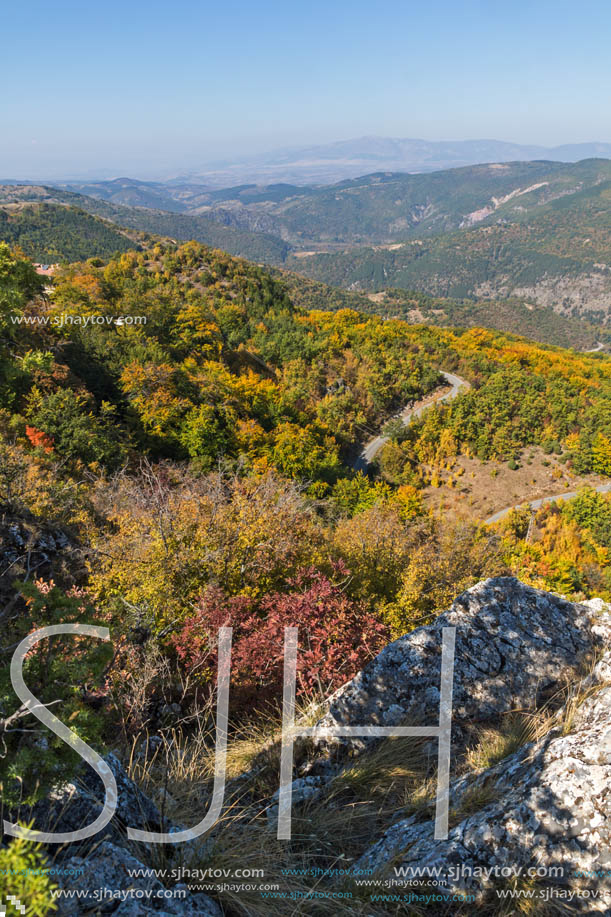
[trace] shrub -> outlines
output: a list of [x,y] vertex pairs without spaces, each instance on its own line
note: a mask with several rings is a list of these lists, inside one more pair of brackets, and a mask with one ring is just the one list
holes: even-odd
[[41,852],[41,846],[17,837],[6,847],[0,849],[0,902],[9,895],[16,896],[24,906],[29,917],[43,917],[57,907],[50,893],[54,887],[45,869],[46,862]]
[[[388,631],[361,603],[348,599],[340,586],[313,568],[299,573],[289,585],[291,592],[269,594],[258,604],[245,596],[228,597],[216,586],[207,589],[192,616],[187,619],[173,641],[180,663],[189,674],[197,672],[207,681],[216,669],[215,641],[218,627],[231,625],[234,629],[232,657],[232,683],[238,691],[238,702],[243,705],[279,697],[283,671],[284,629],[288,626],[299,627],[300,646],[297,665],[298,694],[311,694],[315,689],[327,693],[355,675],[370,657],[376,654],[387,640]],[[348,572],[339,566],[336,571],[345,576]]]
[[600,494],[591,488],[585,487],[574,499],[567,503],[563,509],[563,514],[569,519],[575,520],[580,526],[589,530],[601,546],[611,549],[611,497]]
[[126,451],[117,427],[115,407],[103,401],[98,416],[92,412],[89,398],[70,389],[61,389],[45,396],[36,386],[31,392],[28,401],[27,417],[32,423],[26,430],[28,437],[36,448],[50,449],[55,447],[59,454],[73,460],[79,459],[86,463],[98,462],[107,465],[116,466],[123,460]]
[[[10,679],[10,663],[14,647],[30,632],[40,627],[62,623],[96,620],[82,590],[76,588],[66,592],[51,582],[37,581],[20,585],[22,599],[20,613],[2,622],[4,652],[0,647],[0,731],[2,750],[0,757],[0,791],[3,800],[12,804],[20,802],[30,803],[56,782],[70,777],[82,761],[67,744],[55,736],[21,704],[14,692]],[[85,741],[100,740],[100,717],[82,701],[88,686],[99,681],[113,651],[109,644],[86,637],[60,636],[42,640],[28,654],[23,664],[24,679],[30,690],[44,704],[61,702],[61,719]]]

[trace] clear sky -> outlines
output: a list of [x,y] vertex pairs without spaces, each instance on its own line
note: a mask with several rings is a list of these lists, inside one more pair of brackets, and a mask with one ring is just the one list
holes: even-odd
[[306,0],[302,2],[259,0],[103,0],[43,0],[3,4],[0,112],[0,178],[31,179],[120,174],[149,177],[200,167],[212,160],[278,148],[369,135],[447,139],[489,138],[547,145],[594,140],[611,141],[611,3],[607,0],[380,0]]

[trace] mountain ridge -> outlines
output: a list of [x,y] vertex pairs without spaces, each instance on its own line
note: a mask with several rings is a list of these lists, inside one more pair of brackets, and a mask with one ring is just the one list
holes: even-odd
[[492,139],[483,139],[452,141],[430,141],[417,138],[390,138],[371,135],[342,141],[281,149],[239,159],[218,161],[205,170],[183,172],[177,181],[198,179],[219,187],[233,178],[243,181],[262,181],[274,174],[276,180],[292,181],[299,184],[317,181],[332,182],[361,175],[370,170],[372,161],[395,171],[415,172],[440,170],[458,166],[497,161],[545,159],[560,161],[576,161],[598,155],[611,156],[611,143],[596,141],[551,146],[520,144]]

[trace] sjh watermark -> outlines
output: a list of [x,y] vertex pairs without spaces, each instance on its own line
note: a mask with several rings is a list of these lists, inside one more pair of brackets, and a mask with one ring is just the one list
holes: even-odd
[[[453,679],[456,627],[443,627],[442,634],[439,721],[437,725],[405,727],[399,726],[390,727],[367,725],[302,728],[295,723],[298,627],[286,627],[284,653],[283,710],[279,800],[277,832],[278,840],[291,839],[292,786],[294,742],[297,735],[318,738],[353,737],[430,737],[438,739],[438,767],[434,839],[446,839],[448,834],[449,790]],[[34,696],[25,683],[23,672],[24,659],[40,641],[52,636],[73,635],[109,640],[109,628],[75,623],[46,626],[31,633],[20,642],[11,660],[10,677],[15,692],[29,712],[82,757],[100,777],[105,787],[105,803],[96,819],[87,826],[71,832],[48,832],[25,828],[4,820],[4,831],[10,835],[49,844],[62,844],[82,840],[95,835],[107,825],[117,809],[117,787],[114,775],[104,759],[69,728]],[[218,633],[218,669],[215,768],[212,798],[208,812],[195,827],[171,832],[155,832],[127,827],[128,839],[144,842],[176,844],[193,840],[210,830],[220,818],[225,791],[232,637],[232,627],[221,627]]]
[[87,315],[61,313],[51,316],[11,315],[11,324],[53,326],[61,329],[66,326],[86,327],[91,326],[138,326],[147,324],[147,316],[125,315],[116,316],[98,315]]

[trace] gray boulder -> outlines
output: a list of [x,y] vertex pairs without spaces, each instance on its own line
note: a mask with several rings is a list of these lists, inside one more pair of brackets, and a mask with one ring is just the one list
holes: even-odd
[[[442,627],[456,627],[452,739],[454,764],[462,758],[474,724],[496,725],[503,714],[516,709],[533,710],[551,698],[569,680],[580,680],[580,705],[557,709],[549,732],[489,768],[453,779],[450,791],[451,826],[446,840],[435,840],[432,812],[425,810],[395,823],[364,853],[356,865],[392,882],[396,891],[422,890],[422,876],[434,876],[432,890],[446,896],[472,894],[481,905],[505,887],[556,891],[558,905],[568,906],[571,912],[611,914],[611,649],[611,607],[598,599],[578,604],[524,585],[512,578],[496,578],[480,583],[462,595],[432,625],[418,629],[388,646],[357,676],[329,698],[328,711],[318,726],[373,724],[392,726],[408,721],[435,725],[438,717]],[[334,773],[338,774],[346,757],[363,751],[367,741],[351,739],[317,740],[318,753],[336,751]],[[311,788],[318,796],[332,776]]]
[[[432,822],[420,823],[413,816],[394,825],[361,859],[357,866],[397,876],[397,868],[407,881],[426,871],[437,876],[436,887],[446,895],[472,893],[479,900],[487,889],[517,875],[517,888],[522,881],[559,888],[558,903],[562,894],[577,912],[609,914],[611,878],[611,687],[601,687],[600,691],[587,698],[576,714],[570,734],[564,736],[559,728],[475,777],[463,778],[451,786],[451,804],[458,813],[465,801],[483,791],[490,802],[451,828],[447,840],[434,840]],[[527,874],[532,869],[540,871],[532,877]],[[514,876],[501,872],[513,869]]]
[[[104,788],[101,780],[91,768],[85,767],[77,779],[54,789],[46,798],[38,802],[28,813],[20,812],[19,817],[22,821],[34,818],[34,827],[39,830],[58,832],[68,832],[75,831],[93,822],[102,810],[104,801]],[[95,836],[95,841],[107,839],[120,844],[124,842],[126,826],[154,831],[168,830],[162,826],[162,818],[156,806],[136,785],[129,777],[117,757],[111,753],[104,757],[116,780],[118,803],[116,812],[109,824]]]
[[[479,583],[458,597],[451,606],[430,625],[419,628],[391,643],[354,678],[335,692],[328,701],[328,712],[316,725],[331,728],[341,725],[374,725],[391,726],[405,723],[438,724],[442,634],[443,627],[456,627],[452,737],[454,751],[463,746],[473,724],[497,719],[500,715],[516,708],[530,708],[552,691],[588,654],[603,646],[611,635],[611,618],[602,616],[595,603],[574,604],[560,597],[525,585],[512,577],[497,577]],[[318,751],[357,754],[373,740],[333,739],[317,739]]]
[[61,889],[74,894],[56,899],[58,904],[58,916],[65,917],[87,913],[113,914],[134,917],[173,915],[185,915],[189,917],[222,917],[222,910],[214,901],[204,894],[192,895],[184,884],[168,889],[149,869],[126,849],[106,841],[98,845],[86,857],[74,856],[62,862],[62,870],[53,878]]
[[[141,861],[150,851],[149,846],[128,842],[126,826],[154,831],[171,831],[173,826],[164,822],[156,806],[128,776],[116,755],[109,753],[105,759],[116,779],[118,801],[117,812],[105,829],[81,844],[67,845],[58,853],[58,867],[53,879],[71,895],[58,899],[58,914],[69,916],[85,913],[118,914],[133,917],[184,915],[188,917],[221,917],[222,912],[219,906],[205,894],[192,894],[184,884],[167,888],[152,868]],[[78,779],[57,789],[34,807],[35,826],[54,831],[73,831],[93,821],[102,809],[104,797],[103,785],[93,770],[87,768]]]

